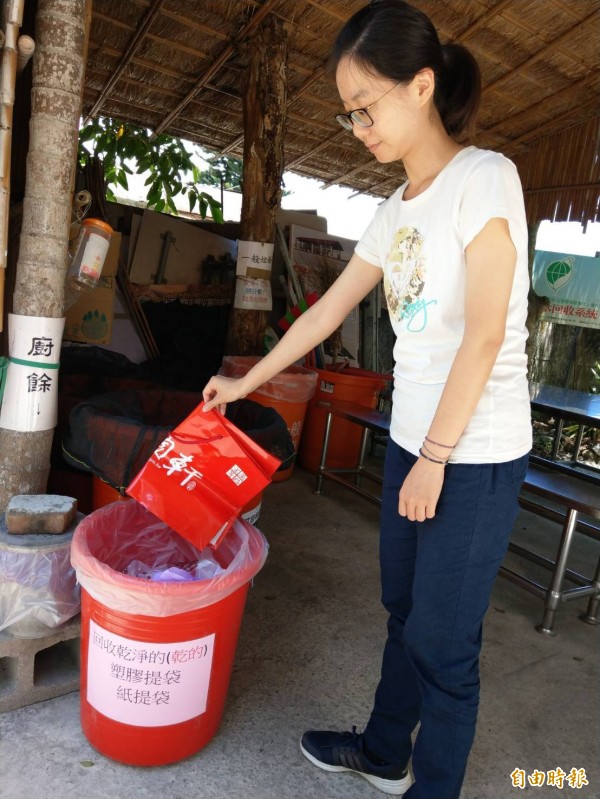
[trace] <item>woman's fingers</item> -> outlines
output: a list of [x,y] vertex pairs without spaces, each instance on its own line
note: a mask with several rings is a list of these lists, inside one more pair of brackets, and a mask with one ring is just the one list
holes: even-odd
[[204,402],[203,411],[206,412],[216,408],[224,415],[227,404],[239,399],[244,396],[239,385],[240,380],[233,378],[229,378],[218,375],[212,377],[206,385],[202,393]]
[[408,474],[400,490],[398,510],[399,514],[413,521],[421,522],[434,517],[438,500],[441,492],[444,476],[444,468],[435,464],[430,464],[420,458]]

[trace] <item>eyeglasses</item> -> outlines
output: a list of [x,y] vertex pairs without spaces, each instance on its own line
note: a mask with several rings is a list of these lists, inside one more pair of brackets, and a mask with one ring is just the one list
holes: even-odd
[[398,82],[388,90],[371,104],[363,108],[355,109],[345,114],[337,114],[335,118],[342,127],[348,131],[352,131],[354,123],[363,128],[371,127],[375,123],[367,111],[399,85]]

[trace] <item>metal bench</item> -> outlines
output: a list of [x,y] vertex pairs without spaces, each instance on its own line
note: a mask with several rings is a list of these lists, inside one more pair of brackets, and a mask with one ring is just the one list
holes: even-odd
[[[555,560],[548,558],[531,549],[510,541],[508,550],[551,571],[549,585],[543,585],[503,565],[500,570],[501,575],[544,600],[543,620],[535,628],[541,633],[554,636],[554,618],[560,603],[583,597],[590,597],[587,610],[580,618],[590,624],[599,624],[600,596],[600,557],[593,578],[588,578],[568,568],[568,559],[576,531],[600,542],[600,527],[591,520],[600,520],[600,489],[597,483],[591,482],[545,467],[530,463],[519,501],[523,508],[562,524],[562,533]],[[564,587],[565,580],[575,583],[575,587]],[[591,518],[590,520],[580,518],[580,513]],[[547,503],[551,503],[555,508],[549,507]]]
[[[583,597],[590,597],[586,613],[580,617],[589,624],[598,624],[600,607],[600,557],[593,577],[589,578],[568,568],[568,560],[576,531],[600,542],[600,527],[592,520],[600,520],[600,482],[594,478],[587,480],[560,470],[530,463],[519,501],[522,507],[562,525],[562,533],[556,556],[554,560],[520,544],[509,542],[509,551],[551,571],[551,578],[548,585],[544,585],[503,565],[499,570],[502,576],[544,600],[543,621],[535,628],[542,633],[555,636],[554,617],[560,603]],[[381,477],[365,468],[365,461],[370,434],[389,435],[390,413],[374,410],[349,402],[329,403],[322,401],[317,404],[327,412],[323,444],[317,478],[316,494],[323,494],[323,479],[329,479],[345,486],[355,493],[377,504],[382,504],[379,494],[372,490],[370,484],[382,485]],[[345,419],[363,428],[357,466],[353,468],[332,468],[327,466],[328,447],[334,417]],[[575,587],[564,587],[565,580],[574,583]],[[364,479],[369,480],[369,487],[365,487]],[[593,518],[581,519],[580,514]]]
[[[334,404],[323,401],[318,401],[317,406],[326,410],[326,421],[320,461],[317,478],[316,494],[322,494],[323,479],[327,478],[343,485],[367,499],[377,504],[382,504],[379,495],[374,493],[364,487],[363,477],[380,486],[382,482],[381,477],[365,468],[365,461],[370,433],[389,436],[390,422],[390,412],[375,410],[350,402],[339,401]],[[335,468],[327,467],[327,457],[332,425],[334,416],[351,422],[363,427],[357,466],[353,468]]]

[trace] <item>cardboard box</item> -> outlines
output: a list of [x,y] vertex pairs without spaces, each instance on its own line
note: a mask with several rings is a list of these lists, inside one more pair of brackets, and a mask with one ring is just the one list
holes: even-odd
[[96,344],[109,344],[111,339],[114,310],[116,279],[121,241],[121,233],[113,232],[101,276],[97,286],[93,291],[84,293],[80,298],[67,312],[63,339],[72,342]]

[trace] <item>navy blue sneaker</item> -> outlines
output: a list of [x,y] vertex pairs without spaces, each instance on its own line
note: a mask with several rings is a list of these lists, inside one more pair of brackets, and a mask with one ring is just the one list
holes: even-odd
[[384,793],[400,797],[408,790],[412,781],[407,769],[386,764],[377,765],[370,760],[364,752],[363,735],[356,732],[353,726],[352,732],[316,731],[308,731],[302,737],[300,747],[303,754],[313,764],[327,772],[352,772],[358,774]]

